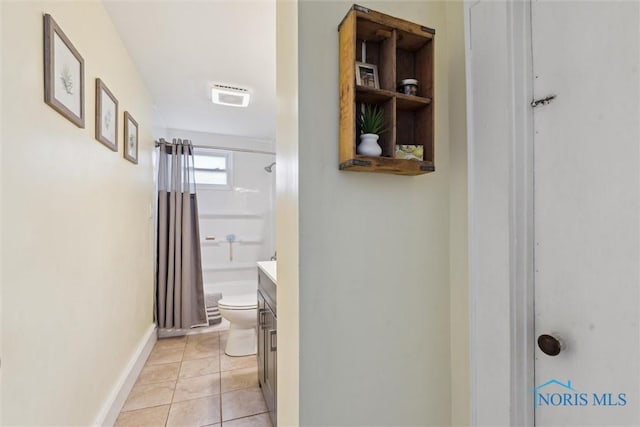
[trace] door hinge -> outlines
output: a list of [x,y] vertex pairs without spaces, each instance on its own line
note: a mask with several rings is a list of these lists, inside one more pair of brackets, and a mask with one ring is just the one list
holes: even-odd
[[534,100],[529,104],[534,108],[540,105],[547,105],[553,100],[556,98],[556,95],[550,95],[548,96],[540,99]]

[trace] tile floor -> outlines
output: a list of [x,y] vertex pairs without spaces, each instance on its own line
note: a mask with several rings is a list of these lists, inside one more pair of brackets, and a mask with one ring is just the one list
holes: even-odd
[[224,346],[226,342],[226,332],[210,332],[184,337],[158,340],[126,401],[116,422],[116,427],[141,426],[155,427],[160,426],[200,427],[205,426],[238,427],[272,427],[257,379],[257,365],[256,356],[240,357],[230,357],[224,354]]

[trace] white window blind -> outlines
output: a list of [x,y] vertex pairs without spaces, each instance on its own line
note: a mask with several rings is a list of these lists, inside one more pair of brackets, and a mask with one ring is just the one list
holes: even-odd
[[212,187],[227,188],[231,187],[231,153],[227,152],[206,150],[196,150],[194,153],[194,168],[196,185],[200,185]]

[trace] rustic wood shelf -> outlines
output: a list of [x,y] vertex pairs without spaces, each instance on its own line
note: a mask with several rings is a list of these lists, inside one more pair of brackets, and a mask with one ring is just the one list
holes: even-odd
[[398,109],[407,110],[417,110],[427,106],[427,105],[431,104],[431,99],[417,96],[407,95],[398,93],[394,95],[397,97],[397,102],[396,104]]
[[356,85],[356,101],[359,102],[371,103],[376,104],[385,102],[391,99],[395,96],[395,93],[391,91],[366,87]]
[[[340,68],[340,170],[363,171],[409,175],[417,175],[434,171],[434,129],[433,82],[435,30],[383,14],[355,4],[347,14],[339,27]],[[355,154],[360,132],[357,126],[357,118],[364,104],[383,106],[385,113],[385,124],[388,130],[380,136],[379,143],[382,149],[382,157],[363,156]],[[379,87],[356,85],[356,62],[376,65],[378,73]],[[423,147],[423,161],[394,158],[396,145],[417,145]],[[397,92],[398,84],[405,79],[418,79],[418,92],[416,96]],[[366,52],[366,57],[362,58],[362,52]]]
[[340,164],[340,170],[362,171],[382,173],[391,173],[401,175],[417,175],[435,171],[435,168],[432,161],[425,161],[398,159],[383,156],[377,157],[364,156],[355,154],[354,158]]

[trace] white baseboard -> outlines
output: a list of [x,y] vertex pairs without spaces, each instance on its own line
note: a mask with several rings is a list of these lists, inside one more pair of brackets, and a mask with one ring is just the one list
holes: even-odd
[[136,350],[127,364],[120,377],[109,394],[108,398],[99,413],[93,425],[95,426],[112,427],[114,424],[133,386],[157,340],[156,328],[156,324],[151,324],[145,333]]

